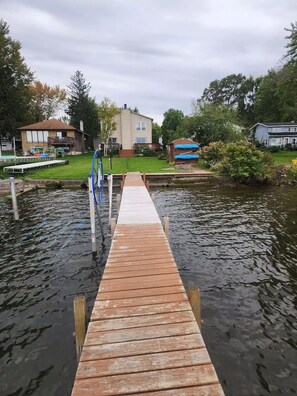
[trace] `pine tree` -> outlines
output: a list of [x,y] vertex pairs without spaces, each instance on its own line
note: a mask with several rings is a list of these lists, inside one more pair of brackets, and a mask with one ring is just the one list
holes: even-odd
[[[99,128],[99,122],[97,112],[97,106],[95,100],[89,96],[89,94],[91,87],[90,83],[86,83],[86,81],[81,71],[76,71],[72,77],[71,75],[71,82],[68,88],[68,107],[66,112],[70,117],[70,124],[78,129],[80,128],[80,121],[83,121],[84,127],[85,132],[95,138],[98,134]],[[90,140],[88,144],[93,144]]]

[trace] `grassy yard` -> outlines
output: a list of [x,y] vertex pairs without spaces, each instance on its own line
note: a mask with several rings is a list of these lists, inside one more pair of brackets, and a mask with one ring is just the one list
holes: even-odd
[[[68,156],[63,159],[69,160],[69,165],[53,167],[54,168],[40,169],[25,173],[24,176],[28,178],[41,179],[73,180],[85,180],[92,169],[92,161],[93,153],[73,156]],[[109,159],[104,157],[104,173],[122,174],[129,172],[138,171],[142,173],[157,173],[175,171],[174,169],[168,170],[170,167],[168,163],[164,160],[160,160],[155,157],[146,157],[122,158],[114,157],[112,160],[112,170],[109,169]],[[8,174],[1,174],[1,167],[0,169],[0,177],[8,177]],[[8,166],[8,164],[1,164],[4,166]]]
[[280,151],[276,153],[271,153],[272,156],[276,165],[280,165],[282,164],[287,165],[291,165],[293,159],[297,159],[297,151]]

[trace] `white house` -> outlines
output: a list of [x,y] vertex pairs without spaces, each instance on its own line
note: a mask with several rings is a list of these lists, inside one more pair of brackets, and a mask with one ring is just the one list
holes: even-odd
[[273,123],[258,123],[249,129],[250,133],[250,140],[256,140],[261,143],[268,147],[275,146],[284,146],[289,144],[293,147],[297,147],[297,123],[293,122]]
[[153,119],[128,109],[126,104],[115,117],[115,120],[117,125],[116,129],[112,135],[111,139],[111,143],[115,144],[116,143],[120,145],[120,156],[130,156],[134,154],[134,144],[152,144],[152,125]]

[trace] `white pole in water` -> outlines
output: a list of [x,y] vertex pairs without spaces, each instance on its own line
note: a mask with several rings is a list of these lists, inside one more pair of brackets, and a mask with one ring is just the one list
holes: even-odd
[[114,175],[110,174],[108,176],[108,183],[109,201],[109,225],[111,225],[112,209],[112,202],[113,184],[113,176]]
[[88,179],[89,197],[90,211],[91,231],[92,251],[94,253],[98,252],[97,251],[96,246],[96,242],[95,223],[95,206],[93,193],[92,182],[92,175],[88,175]]
[[17,203],[16,193],[15,186],[15,182],[14,177],[10,177],[10,182],[11,190],[12,200],[14,216],[14,218],[17,222],[19,219],[19,217]]

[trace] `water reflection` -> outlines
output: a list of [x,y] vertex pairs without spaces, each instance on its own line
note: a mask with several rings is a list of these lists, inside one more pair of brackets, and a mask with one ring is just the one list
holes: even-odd
[[157,205],[160,214],[170,216],[170,241],[184,284],[194,279],[202,291],[203,306],[202,314],[204,319],[203,334],[212,358],[227,395],[267,395],[292,394],[297,392],[297,354],[296,350],[297,332],[296,318],[297,276],[296,272],[297,256],[297,188],[271,188],[223,187],[213,185],[192,189],[158,190],[157,195]]

